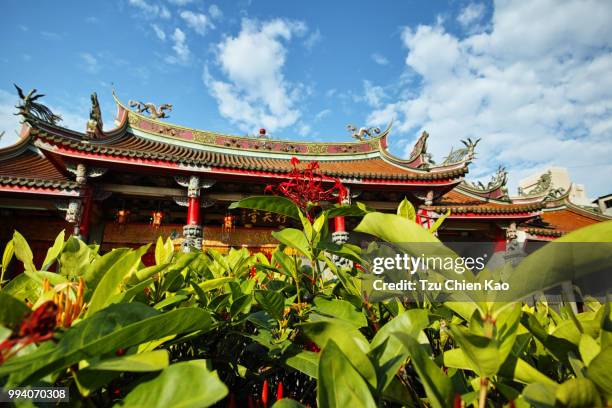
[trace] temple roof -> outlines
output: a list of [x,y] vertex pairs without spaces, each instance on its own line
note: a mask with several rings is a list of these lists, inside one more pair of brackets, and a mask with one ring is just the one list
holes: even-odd
[[[344,183],[365,185],[428,186],[446,191],[461,182],[473,157],[473,148],[465,149],[464,153],[455,155],[456,160],[437,165],[430,161],[426,151],[426,133],[419,139],[410,158],[405,161],[394,156],[387,150],[387,138],[392,128],[392,124],[382,131],[378,129],[350,128],[358,141],[331,143],[287,141],[267,138],[245,137],[194,129],[167,123],[130,109],[116,99],[118,110],[114,129],[102,132],[100,108],[94,105],[85,133],[72,131],[35,115],[24,114],[24,126],[20,143],[38,149],[51,163],[44,166],[56,166],[56,172],[65,173],[67,163],[90,162],[97,166],[135,166],[141,168],[153,168],[213,176],[220,175],[242,179],[246,177],[271,178],[282,178],[292,170],[291,157],[297,157],[303,162],[318,161],[322,174],[340,178]],[[0,157],[7,156],[6,149],[0,149]],[[92,101],[98,99],[92,94]]]
[[60,171],[36,148],[23,143],[17,145],[4,150],[4,155],[0,155],[0,191],[19,192],[27,192],[54,195],[78,195],[78,184]]
[[440,213],[444,213],[450,211],[450,218],[462,218],[466,217],[477,218],[501,217],[510,218],[530,218],[539,215],[544,207],[543,203],[538,203],[518,204],[510,202],[483,198],[466,191],[463,186],[459,186],[448,192],[434,201],[432,205],[423,208]]

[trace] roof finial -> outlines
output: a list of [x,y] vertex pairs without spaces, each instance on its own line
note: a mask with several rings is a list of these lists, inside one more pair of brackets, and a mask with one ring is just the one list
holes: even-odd
[[372,138],[375,136],[372,134],[380,134],[381,132],[380,128],[376,127],[372,127],[368,128],[366,127],[362,127],[358,129],[353,124],[348,124],[347,127],[348,131],[352,133],[352,137],[360,141],[364,141],[367,137]]
[[44,94],[36,94],[38,90],[32,89],[26,96],[20,87],[15,84],[14,85],[21,100],[20,104],[16,105],[18,112],[16,115],[20,115],[24,117],[24,119],[31,118],[39,119],[50,123],[54,125],[58,122],[62,120],[61,116],[54,114],[49,108],[42,104],[35,101],[45,96]]
[[150,102],[144,103],[139,101],[129,100],[129,106],[136,109],[138,113],[142,113],[147,112],[151,118],[156,119],[167,118],[170,116],[164,111],[172,111],[173,105],[165,103],[161,105],[157,109],[156,105]]

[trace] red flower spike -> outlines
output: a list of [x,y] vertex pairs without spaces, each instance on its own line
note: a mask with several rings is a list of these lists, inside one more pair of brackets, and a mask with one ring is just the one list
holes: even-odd
[[249,277],[252,278],[256,276],[257,270],[256,272],[256,268],[255,266],[251,266],[249,274]]
[[459,394],[455,394],[453,404],[453,408],[462,408],[462,402],[461,395]]
[[[347,191],[339,179],[322,175],[320,172],[320,167],[318,161],[313,161],[308,163],[303,170],[298,169],[299,159],[293,157],[290,162],[294,169],[288,173],[288,180],[280,183],[276,186],[270,185],[266,187],[264,191],[280,194],[288,198],[296,204],[306,215],[311,222],[313,219],[313,208],[319,206],[322,201],[341,201],[346,197]],[[324,183],[332,183],[331,187],[326,190],[323,186]]]
[[268,405],[268,380],[266,379],[263,384],[262,388],[262,392],[261,399],[264,407],[267,407]]
[[277,401],[282,399],[283,397],[283,386],[282,382],[283,381],[279,382],[277,388],[276,397]]
[[309,341],[305,344],[304,349],[306,350],[317,353],[321,351],[321,350],[314,342],[310,341]]
[[27,318],[21,324],[19,331],[19,337],[24,338],[31,338],[33,343],[50,339],[53,335],[53,331],[56,326],[56,319],[58,310],[58,306],[53,301],[47,301],[41,305]]

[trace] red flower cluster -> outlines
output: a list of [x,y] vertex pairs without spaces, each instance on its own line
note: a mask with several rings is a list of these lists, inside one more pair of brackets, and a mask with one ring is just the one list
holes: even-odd
[[[41,305],[22,322],[19,330],[1,343],[0,344],[0,364],[2,364],[11,357],[30,344],[50,340],[53,336],[57,323],[58,305],[52,301],[48,301]],[[20,345],[19,349],[13,350],[15,345]]]
[[[321,174],[318,161],[309,162],[304,169],[297,168],[301,160],[293,156],[290,162],[294,169],[289,174],[289,180],[276,185],[268,185],[264,191],[282,195],[288,198],[296,204],[307,216],[310,221],[314,220],[312,212],[314,208],[324,201],[336,201],[340,202],[347,196],[347,190],[342,184],[338,178],[329,177]],[[330,188],[324,187],[324,183],[328,185],[332,184]]]

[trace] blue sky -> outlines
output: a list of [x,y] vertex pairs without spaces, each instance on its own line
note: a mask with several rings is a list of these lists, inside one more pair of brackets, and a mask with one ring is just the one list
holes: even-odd
[[276,138],[308,140],[351,140],[345,124],[384,126],[391,118],[396,118],[390,146],[396,155],[407,156],[418,134],[425,128],[430,134],[430,150],[438,160],[467,137],[482,138],[469,178],[487,180],[499,163],[510,168],[511,192],[519,179],[554,164],[568,167],[574,181],[585,184],[591,197],[612,191],[612,46],[612,1],[450,1],[325,1],[291,2],[285,1],[111,0],[99,2],[66,1],[60,2],[7,1],[3,6],[0,29],[4,39],[0,56],[0,131],[7,131],[0,144],[14,143],[17,118],[12,116],[15,95],[13,81],[28,90],[35,87],[47,95],[43,100],[64,117],[64,125],[83,131],[88,113],[90,92],[98,91],[107,128],[111,127],[115,109],[111,95],[112,85],[121,99],[174,104],[170,122],[228,133],[251,134],[263,126]]

